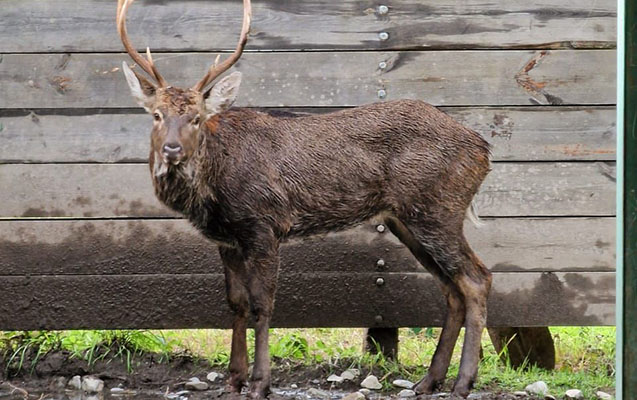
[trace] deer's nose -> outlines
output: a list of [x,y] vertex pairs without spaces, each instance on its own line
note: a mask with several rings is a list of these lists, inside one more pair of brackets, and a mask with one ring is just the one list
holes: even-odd
[[169,159],[175,159],[178,157],[182,150],[182,148],[179,144],[175,143],[168,143],[163,146],[163,152],[165,156]]

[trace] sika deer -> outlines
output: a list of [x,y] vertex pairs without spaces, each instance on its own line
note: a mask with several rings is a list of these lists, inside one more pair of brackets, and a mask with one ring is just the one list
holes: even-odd
[[261,398],[269,394],[270,372],[267,335],[273,310],[279,263],[279,245],[288,238],[343,230],[378,215],[429,272],[438,278],[448,303],[447,317],[428,373],[413,389],[418,393],[431,393],[443,383],[458,334],[463,324],[467,327],[459,372],[453,392],[466,397],[477,375],[481,334],[486,322],[486,303],[492,276],[468,245],[463,233],[463,221],[474,196],[490,169],[489,146],[476,132],[466,128],[426,102],[406,100],[373,104],[324,115],[287,117],[241,108],[232,108],[242,76],[236,71],[206,90],[209,85],[239,59],[247,41],[251,15],[251,0],[244,0],[243,28],[236,51],[222,64],[215,62],[203,79],[189,90],[168,86],[156,68],[148,50],[147,61],[131,45],[126,32],[126,13],[133,0],[119,0],[117,22],[121,39],[130,56],[157,83],[152,83],[123,64],[126,79],[136,101],[155,117],[151,135],[150,170],[156,194],[163,203],[180,212],[207,237],[218,245],[225,272],[228,302],[234,314],[229,389],[238,392],[248,384],[246,330],[250,313],[255,317],[256,342],[255,363],[249,387],[250,397]]

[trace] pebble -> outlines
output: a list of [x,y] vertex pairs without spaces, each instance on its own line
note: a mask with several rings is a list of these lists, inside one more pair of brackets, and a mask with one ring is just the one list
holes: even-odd
[[68,383],[68,387],[73,390],[80,390],[82,386],[81,379],[81,377],[77,375],[73,377],[72,378]]
[[601,391],[597,391],[596,394],[596,395],[599,399],[606,400],[610,400],[613,398],[612,395],[609,394],[605,392]]
[[198,378],[194,377],[187,382],[186,381],[185,388],[188,390],[206,391],[210,386],[205,382],[200,381]]
[[470,394],[469,394],[467,398],[469,400],[480,400],[484,398],[492,398],[492,393],[486,392],[475,392]]
[[373,375],[369,375],[360,383],[361,387],[374,390],[378,390],[382,388],[382,386],[379,381],[377,377]]
[[310,382],[313,384],[319,384],[320,382],[320,380],[319,379],[315,379]]
[[413,390],[409,389],[403,389],[398,393],[398,397],[403,398],[415,397],[416,395],[416,394]]
[[413,383],[407,380],[399,379],[397,379],[392,382],[393,385],[399,387],[407,389],[411,389],[414,385]]
[[357,392],[351,393],[343,397],[342,400],[363,400],[365,399],[365,395],[359,391],[360,392]]
[[298,385],[294,383],[293,383],[289,386],[293,389],[298,389]]
[[334,374],[331,374],[327,379],[328,382],[342,383],[345,380],[342,377]]
[[310,397],[322,399],[331,399],[331,395],[327,392],[316,388],[311,388],[307,391],[307,395]]
[[82,391],[89,393],[98,393],[103,391],[104,387],[104,382],[100,379],[90,376],[85,376],[82,380]]
[[206,379],[211,382],[215,382],[221,376],[216,372],[209,372],[211,373],[207,374]]
[[548,392],[548,388],[547,384],[543,381],[538,381],[534,383],[529,385],[525,386],[525,391],[539,396],[545,396]]
[[546,394],[544,398],[546,400],[555,400],[557,399],[553,396],[549,394]]
[[360,375],[360,370],[356,369],[348,369],[342,373],[341,376],[342,377],[346,380],[353,380]]
[[371,393],[372,392],[368,389],[364,388],[363,389],[359,389],[359,391],[358,392],[362,394],[366,397],[370,395]]
[[525,391],[517,391],[513,392],[514,397],[515,396],[524,397],[528,396],[528,393]]
[[581,390],[577,389],[570,389],[565,392],[565,396],[570,399],[578,399],[582,398],[582,394]]

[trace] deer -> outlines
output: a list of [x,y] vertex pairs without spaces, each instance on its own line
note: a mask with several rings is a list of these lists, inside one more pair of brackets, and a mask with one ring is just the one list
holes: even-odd
[[[155,194],[160,201],[183,216],[217,247],[224,270],[227,300],[233,315],[231,353],[227,391],[238,393],[247,388],[248,397],[261,400],[269,395],[271,378],[268,337],[274,306],[280,260],[279,247],[289,239],[346,230],[378,217],[438,282],[446,299],[446,317],[428,372],[413,388],[417,394],[429,394],[441,388],[446,377],[452,353],[462,327],[466,328],[458,375],[452,393],[466,398],[477,377],[482,332],[486,325],[487,299],[491,285],[491,274],[468,244],[463,232],[464,218],[475,216],[473,200],[490,169],[490,146],[481,136],[428,103],[417,100],[386,101],[324,114],[288,114],[233,106],[243,75],[236,71],[213,83],[239,60],[248,40],[252,14],[250,0],[243,0],[243,24],[236,50],[220,64],[218,56],[203,78],[189,89],[169,86],[156,67],[148,48],[145,59],[132,45],[126,30],[126,14],[134,0],[118,0],[116,24],[124,49],[149,78],[123,64],[123,71],[133,98],[154,118],[150,138],[149,168]],[[255,354],[253,371],[249,379],[246,333],[249,322],[255,323]]]

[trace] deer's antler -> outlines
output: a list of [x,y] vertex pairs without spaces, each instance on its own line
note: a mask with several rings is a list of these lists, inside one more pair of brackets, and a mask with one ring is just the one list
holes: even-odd
[[126,24],[126,14],[130,5],[135,1],[133,0],[118,0],[117,15],[116,19],[118,32],[122,41],[122,42],[128,53],[135,62],[138,65],[154,79],[159,85],[161,87],[167,86],[164,79],[155,67],[149,48],[147,48],[147,59],[144,59],[135,49],[131,43],[127,33]]
[[192,88],[197,91],[201,91],[223,73],[233,66],[238,61],[242,54],[245,46],[247,42],[251,23],[251,19],[252,13],[250,0],[243,0],[243,26],[238,44],[234,53],[220,64],[216,61],[209,69],[207,73],[202,80],[201,80]]

